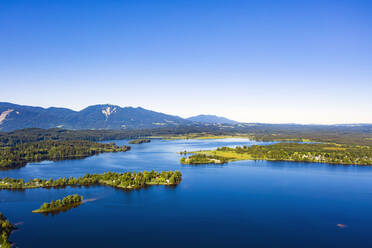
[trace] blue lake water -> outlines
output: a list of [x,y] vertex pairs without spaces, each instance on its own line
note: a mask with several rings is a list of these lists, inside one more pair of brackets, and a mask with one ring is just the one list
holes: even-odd
[[[29,179],[36,177],[40,178],[82,176],[86,173],[102,173],[108,171],[181,170],[183,175],[183,181],[176,187],[155,186],[133,191],[125,191],[103,186],[59,189],[31,189],[23,191],[0,191],[0,209],[13,223],[17,223],[19,229],[12,234],[10,239],[19,247],[156,247],[164,246],[191,247],[372,247],[372,167],[332,165],[311,163],[252,161],[243,161],[230,163],[223,165],[204,165],[198,166],[182,165],[178,162],[181,156],[176,152],[210,149],[222,146],[251,145],[257,143],[244,139],[226,139],[222,140],[182,140],[172,141],[154,140],[150,143],[133,146],[130,152],[104,154],[80,160],[34,163],[20,169],[4,171],[0,171],[0,177],[8,177]],[[74,192],[83,195],[85,199],[95,199],[71,210],[55,215],[47,216],[31,213],[44,202],[59,199]],[[128,141],[116,141],[121,145]]]

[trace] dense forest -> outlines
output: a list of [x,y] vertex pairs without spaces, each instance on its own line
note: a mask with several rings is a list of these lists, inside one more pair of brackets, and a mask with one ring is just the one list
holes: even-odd
[[245,146],[239,146],[235,148],[224,147],[218,148],[214,151],[201,151],[198,155],[204,155],[208,157],[208,159],[216,159],[223,157],[229,161],[246,159],[257,160],[293,161],[302,162],[312,162],[338,164],[353,165],[372,165],[372,149],[368,146],[355,146],[335,144],[311,143],[295,143],[285,142],[269,145],[254,145],[249,147]]
[[288,140],[297,141],[308,140],[320,142],[334,143],[354,145],[368,145],[372,146],[372,125],[309,125],[287,124],[270,124],[248,123],[242,123],[235,125],[181,125],[177,126],[152,129],[103,130],[68,130],[56,128],[52,129],[44,129],[34,128],[18,130],[11,132],[0,132],[0,146],[11,146],[24,143],[51,140],[84,140],[93,141],[114,140],[142,138],[152,136],[175,136],[179,135],[188,136],[193,134],[223,136],[229,135],[236,136],[243,135],[256,140],[271,141],[281,141]]
[[129,131],[121,130],[68,130],[56,128],[52,129],[28,128],[30,129],[24,129],[18,130],[11,132],[0,132],[0,146],[14,146],[18,144],[22,144],[31,142],[48,141],[62,141],[79,140],[96,141],[113,140],[117,140],[137,138],[145,136],[151,135],[151,131],[147,130],[127,130]]
[[11,224],[7,218],[0,212],[0,247],[3,248],[10,248],[11,246],[11,244],[8,239],[11,233],[15,228],[15,226]]
[[77,194],[73,194],[75,195],[69,195],[65,197],[61,200],[52,201],[49,203],[43,203],[39,209],[32,211],[35,213],[44,213],[53,212],[61,210],[67,210],[73,207],[75,207],[79,205],[83,202],[83,197]]
[[145,143],[149,143],[152,141],[149,139],[137,139],[129,141],[129,144],[140,144]]
[[131,148],[127,146],[122,146],[120,147],[113,143],[106,144],[89,141],[72,141],[45,141],[20,144],[13,146],[0,146],[0,168],[14,168],[26,165],[29,162],[37,162],[45,160],[50,160],[54,161],[61,160],[82,158],[106,152],[125,152]]
[[102,185],[106,185],[119,188],[128,189],[138,189],[150,185],[176,185],[180,183],[182,178],[182,175],[180,171],[164,171],[160,172],[152,171],[145,171],[143,172],[127,172],[123,173],[109,172],[102,174],[87,174],[83,177],[73,178],[75,177],[65,178],[61,178],[54,180],[52,178],[48,180],[42,179],[31,179],[27,182],[22,179],[0,178],[0,189],[17,189],[40,188],[59,188],[69,186],[79,186]]
[[316,162],[338,164],[372,165],[372,149],[367,146],[353,146],[329,144],[309,144],[287,143],[272,144],[274,145],[264,146],[238,147],[235,148],[235,152],[240,153],[248,152],[252,157],[254,159],[281,160],[311,162]]

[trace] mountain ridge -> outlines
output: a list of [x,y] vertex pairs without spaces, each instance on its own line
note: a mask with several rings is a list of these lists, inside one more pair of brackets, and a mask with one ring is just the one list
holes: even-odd
[[201,123],[218,124],[229,124],[234,125],[240,123],[238,122],[224,117],[213,115],[208,115],[203,114],[199,115],[187,118],[185,119],[192,121]]
[[67,108],[62,108],[52,107],[46,108],[23,105],[19,105],[7,102],[0,102],[0,131],[11,131],[26,128],[49,128],[84,129],[109,129],[142,128],[153,128],[159,126],[171,126],[192,124],[192,122],[177,116],[170,115],[150,110],[145,109],[141,107],[121,107],[117,105],[109,104],[99,104],[89,106],[79,111],[72,110]]

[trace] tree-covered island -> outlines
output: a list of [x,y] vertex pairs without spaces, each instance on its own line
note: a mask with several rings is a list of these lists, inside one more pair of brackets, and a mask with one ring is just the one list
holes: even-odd
[[70,141],[43,141],[20,144],[13,146],[0,146],[0,168],[9,169],[24,166],[29,162],[39,162],[45,160],[49,160],[54,161],[70,159],[79,159],[107,152],[124,152],[129,150],[130,146],[118,146],[114,143],[103,143],[81,140],[72,140]]
[[247,160],[260,160],[283,161],[310,162],[351,165],[372,165],[372,148],[368,146],[347,145],[318,143],[290,143],[287,142],[268,145],[238,146],[234,148],[226,147],[217,148],[216,150],[193,152],[193,154],[187,158],[181,158],[181,163],[186,164],[205,164],[214,163],[214,161],[226,162],[230,161]]
[[181,159],[181,163],[184,164],[189,164],[193,165],[202,164],[223,164],[229,161],[225,158],[220,156],[211,156],[204,154],[194,154],[194,155],[187,157],[189,158],[183,157]]
[[180,171],[164,171],[160,172],[152,171],[145,171],[143,172],[127,172],[123,173],[109,172],[102,174],[86,174],[85,176],[76,178],[72,177],[68,178],[61,178],[54,180],[52,178],[48,180],[42,179],[31,179],[27,182],[22,179],[0,178],[0,189],[20,189],[43,188],[59,188],[69,186],[81,186],[104,185],[124,189],[139,189],[151,185],[176,185],[180,183],[182,178],[182,175]]
[[46,213],[62,211],[68,210],[79,205],[83,203],[83,197],[77,194],[73,194],[75,195],[69,195],[65,197],[61,200],[52,201],[49,203],[44,203],[39,209],[31,211],[34,213]]
[[9,221],[0,211],[0,247],[3,248],[10,248],[11,246],[11,244],[8,239],[11,233],[16,227],[12,224]]
[[134,139],[136,140],[132,140],[127,143],[132,144],[140,144],[145,143],[149,143],[152,141],[149,139]]

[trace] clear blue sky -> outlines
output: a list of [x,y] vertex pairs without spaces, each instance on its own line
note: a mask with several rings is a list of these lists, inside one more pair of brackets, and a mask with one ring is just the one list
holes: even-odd
[[245,122],[300,123],[372,123],[372,1],[344,0],[333,1],[245,0],[100,0],[62,0],[58,1],[18,0],[0,0],[0,100],[27,105],[68,107],[77,110],[92,104],[109,103],[124,106],[138,106],[184,117],[199,114],[215,114]]

